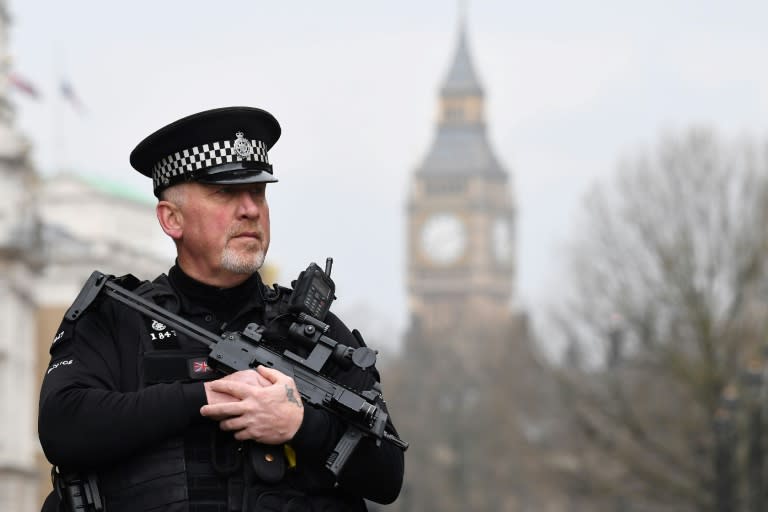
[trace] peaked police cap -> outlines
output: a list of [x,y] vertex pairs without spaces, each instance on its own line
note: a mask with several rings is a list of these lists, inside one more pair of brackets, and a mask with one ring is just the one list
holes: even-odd
[[281,129],[277,120],[267,111],[258,108],[237,106],[221,108],[200,112],[180,119],[154,132],[139,143],[130,155],[130,163],[139,173],[152,178],[155,195],[159,197],[162,190],[178,183],[193,181],[204,183],[241,184],[278,181],[273,175],[273,169],[268,158],[268,152],[280,137]]

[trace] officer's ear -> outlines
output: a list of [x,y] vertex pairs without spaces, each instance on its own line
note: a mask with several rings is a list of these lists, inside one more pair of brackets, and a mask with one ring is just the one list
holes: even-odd
[[161,227],[165,233],[173,239],[177,240],[181,238],[183,231],[183,214],[181,210],[181,205],[183,198],[170,192],[176,192],[175,188],[181,188],[180,185],[164,191],[156,207],[156,214]]

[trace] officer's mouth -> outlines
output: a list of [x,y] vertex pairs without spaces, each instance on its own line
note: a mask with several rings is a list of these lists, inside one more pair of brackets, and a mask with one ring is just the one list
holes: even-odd
[[238,239],[236,238],[244,239],[254,239],[260,241],[261,241],[262,238],[260,233],[256,232],[245,232],[237,234],[231,238]]

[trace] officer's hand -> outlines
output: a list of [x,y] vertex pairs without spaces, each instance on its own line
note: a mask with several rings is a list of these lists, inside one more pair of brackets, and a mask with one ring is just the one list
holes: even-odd
[[237,398],[232,396],[225,393],[217,392],[213,390],[210,386],[211,382],[205,382],[204,387],[206,396],[206,400],[207,404],[215,404],[232,402],[238,400]]
[[[261,387],[273,384],[254,370],[242,370],[226,376],[221,379],[243,382]],[[240,400],[238,398],[228,394],[215,391],[210,387],[211,381],[204,383],[205,392],[206,394],[207,404],[215,404],[231,402]]]
[[257,370],[251,369],[247,370],[243,370],[227,375],[218,380],[228,380],[246,383],[260,387],[264,387],[272,385],[271,381],[261,375]]
[[228,378],[236,374],[205,384],[214,392],[230,395],[240,400],[220,403],[210,403],[201,409],[201,415],[220,421],[221,430],[236,432],[234,437],[239,440],[249,439],[268,444],[279,444],[291,440],[302,423],[304,410],[300,395],[292,378],[276,370],[260,366],[257,369],[258,374],[268,385],[260,385],[234,378]]

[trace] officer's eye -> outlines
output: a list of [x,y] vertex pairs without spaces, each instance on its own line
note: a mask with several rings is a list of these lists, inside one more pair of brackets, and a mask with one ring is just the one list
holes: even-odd
[[262,200],[265,196],[265,185],[258,185],[256,186],[222,186],[214,190],[214,195],[223,198],[231,198],[242,195],[244,193],[249,195],[254,200]]
[[259,186],[251,188],[249,192],[252,197],[257,198],[261,198],[265,196],[265,189],[266,187],[262,185],[263,186]]

